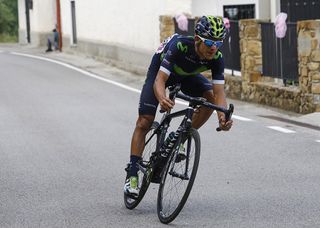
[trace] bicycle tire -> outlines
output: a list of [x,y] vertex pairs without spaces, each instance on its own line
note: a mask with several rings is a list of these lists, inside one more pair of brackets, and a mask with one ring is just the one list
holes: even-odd
[[[157,211],[159,219],[162,223],[167,224],[174,220],[178,215],[184,206],[187,200],[192,188],[196,175],[198,168],[200,157],[200,149],[201,143],[199,134],[197,130],[192,128],[188,134],[187,138],[185,141],[187,144],[187,150],[190,154],[189,159],[186,159],[182,164],[178,165],[177,153],[171,153],[167,163],[163,171],[158,193],[157,206]],[[183,178],[175,177],[173,173],[178,173],[174,170],[183,167],[187,160],[189,160],[189,166],[193,160],[193,166],[189,169],[190,173],[188,180],[183,180]],[[185,186],[185,190],[181,190],[182,196],[175,201],[174,197],[179,194],[180,188],[179,182]],[[180,144],[182,138],[179,138],[177,142]],[[172,209],[171,204],[175,204]],[[177,149],[177,146],[174,147]],[[180,181],[177,179],[181,179]],[[193,146],[192,141],[194,144]],[[187,182],[189,183],[182,183]]]
[[[131,210],[135,208],[140,203],[144,196],[150,184],[150,178],[151,178],[149,174],[143,174],[139,169],[138,174],[139,183],[138,185],[140,189],[139,194],[136,198],[134,198],[124,193],[124,203],[126,207],[126,208]],[[151,154],[156,150],[156,148],[158,140],[158,134],[154,134],[153,137],[145,146],[143,154],[142,161],[147,164],[149,163]],[[159,126],[158,122],[154,121],[149,131],[146,136],[146,139],[149,139],[155,129]],[[127,171],[126,180],[129,176],[129,174]]]

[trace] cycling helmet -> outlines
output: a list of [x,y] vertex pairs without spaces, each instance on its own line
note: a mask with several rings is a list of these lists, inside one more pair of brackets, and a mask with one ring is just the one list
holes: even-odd
[[202,16],[197,22],[196,26],[195,27],[195,34],[200,36],[204,38],[213,39],[224,39],[226,34],[226,30],[224,24],[223,19],[222,17],[208,16]]

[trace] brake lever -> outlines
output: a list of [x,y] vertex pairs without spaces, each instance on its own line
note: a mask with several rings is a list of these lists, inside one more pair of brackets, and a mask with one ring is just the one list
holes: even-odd
[[[232,116],[234,110],[234,106],[235,105],[231,104],[229,106],[229,110],[228,108],[226,115],[225,113],[226,121],[226,122],[230,120]],[[223,130],[219,127],[217,128],[216,129],[217,132],[219,132]]]

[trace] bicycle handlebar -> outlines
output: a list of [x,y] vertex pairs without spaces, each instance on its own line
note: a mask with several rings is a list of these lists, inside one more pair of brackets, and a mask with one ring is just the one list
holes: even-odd
[[[208,102],[205,98],[199,97],[191,97],[180,92],[179,91],[176,95],[177,98],[180,98],[187,101],[192,105],[201,105],[212,109],[217,111],[222,112],[225,114],[225,118],[226,122],[230,120],[232,116],[234,109],[234,105],[232,104],[230,104],[228,109],[225,108],[211,103],[212,102]],[[219,131],[223,130],[219,127],[215,130]]]
[[[225,108],[211,103],[212,102],[208,102],[205,98],[201,97],[192,97],[184,94],[180,92],[181,84],[178,84],[174,86],[170,86],[169,89],[170,90],[169,97],[172,101],[173,100],[177,97],[187,101],[189,102],[189,104],[194,106],[201,105],[212,109],[217,111],[222,112],[225,114],[225,120],[228,121],[231,119],[234,109],[234,105],[232,104],[230,104],[228,109]],[[219,131],[223,130],[219,127],[215,130]],[[163,111],[159,110],[161,111],[159,112],[165,112]]]
[[180,90],[181,88],[181,84],[177,84],[176,86],[170,86],[169,89],[170,90],[169,97],[172,101],[176,96]]

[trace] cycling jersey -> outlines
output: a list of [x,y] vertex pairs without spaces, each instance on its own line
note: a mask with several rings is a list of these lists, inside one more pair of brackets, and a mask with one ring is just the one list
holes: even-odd
[[190,36],[183,36],[175,34],[163,42],[158,49],[156,53],[161,53],[161,63],[160,70],[164,72],[168,75],[175,74],[183,77],[192,76],[196,75],[202,72],[207,70],[211,70],[213,83],[216,84],[224,84],[224,61],[222,55],[222,53],[218,50],[216,54],[212,60],[201,60],[196,53],[195,48],[194,42],[194,37]]
[[[212,60],[201,60],[196,53],[194,37],[175,34],[163,42],[157,50],[153,57],[147,73],[147,77],[140,96],[139,109],[139,115],[155,115],[158,104],[158,101],[155,96],[153,89],[153,85],[158,72],[160,70],[167,74],[169,77],[166,83],[166,87],[176,83],[181,83],[181,91],[188,95],[196,97],[201,97],[203,93],[209,90],[212,90],[212,84],[224,84],[224,62],[222,54],[219,49]],[[207,70],[211,70],[212,74],[212,80],[211,82],[200,73]]]

